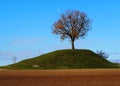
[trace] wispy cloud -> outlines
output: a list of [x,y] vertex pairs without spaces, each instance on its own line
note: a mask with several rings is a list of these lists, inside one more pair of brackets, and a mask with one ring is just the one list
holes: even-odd
[[40,50],[25,50],[21,51],[0,51],[0,65],[5,65],[10,64],[14,62],[13,59],[15,56],[17,58],[17,62],[18,61],[25,59],[32,58],[42,54],[43,52]]
[[18,39],[13,39],[11,42],[12,45],[16,45],[20,46],[27,45],[25,46],[30,45],[35,45],[41,42],[42,42],[42,38],[16,38]]
[[2,51],[1,54],[4,54],[5,51],[7,54],[7,51],[9,55],[9,51],[12,52],[13,50],[13,52],[17,51],[16,52],[20,51],[24,51],[28,50],[26,51],[31,50],[36,50],[41,49],[41,46],[42,48],[45,43],[45,39],[44,38],[34,37],[29,38],[25,37],[27,38],[17,38],[5,39],[4,42],[0,43],[1,48],[0,49]]
[[110,55],[120,55],[120,52],[109,52]]
[[60,12],[62,10],[59,8],[58,7],[57,12]]
[[3,51],[5,52],[1,51],[0,52],[0,58],[4,58],[5,57],[10,58],[14,56],[18,56],[20,58],[24,58],[22,59],[27,58],[28,58],[36,56],[42,54],[42,51],[40,50],[25,50],[21,51]]

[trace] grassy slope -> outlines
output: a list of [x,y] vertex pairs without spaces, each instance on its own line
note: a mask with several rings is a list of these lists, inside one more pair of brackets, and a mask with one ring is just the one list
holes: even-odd
[[[25,60],[22,61],[15,64],[14,64],[7,66],[6,67],[6,68],[15,69],[67,69],[67,68],[71,69],[86,68],[111,68],[116,67],[115,64],[112,63],[108,61],[100,56],[89,50],[60,50],[46,54],[33,58]],[[40,67],[33,67],[33,65],[36,65]]]

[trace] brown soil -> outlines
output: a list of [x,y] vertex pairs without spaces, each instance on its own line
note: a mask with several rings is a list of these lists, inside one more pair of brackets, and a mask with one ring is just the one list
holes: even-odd
[[120,86],[120,69],[82,69],[80,70],[0,70],[0,86]]

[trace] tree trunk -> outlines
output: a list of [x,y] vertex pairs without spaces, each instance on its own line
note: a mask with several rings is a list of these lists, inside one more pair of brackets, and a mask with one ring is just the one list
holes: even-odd
[[74,45],[74,41],[72,40],[71,39],[72,46],[72,50],[76,49],[75,48]]

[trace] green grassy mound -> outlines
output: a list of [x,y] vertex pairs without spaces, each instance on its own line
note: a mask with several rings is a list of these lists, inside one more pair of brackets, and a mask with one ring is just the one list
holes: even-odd
[[73,69],[88,68],[110,68],[117,67],[116,65],[112,63],[95,53],[89,50],[59,50],[57,51],[56,51],[49,53],[33,58],[25,60],[22,61],[15,64],[9,65],[4,68],[13,69]]

